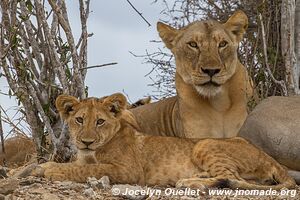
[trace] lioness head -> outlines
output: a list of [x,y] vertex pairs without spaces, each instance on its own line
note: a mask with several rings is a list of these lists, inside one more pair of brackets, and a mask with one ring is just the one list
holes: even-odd
[[93,151],[109,142],[121,128],[121,121],[125,120],[134,126],[137,126],[134,121],[133,117],[129,111],[125,110],[127,103],[126,97],[119,93],[109,96],[101,98],[88,98],[80,101],[76,98],[72,96],[64,95],[60,95],[56,100],[56,106],[63,120],[67,122],[71,136],[78,149],[82,151]]
[[158,21],[157,28],[160,36],[167,47],[171,50],[175,57],[177,74],[180,75],[184,82],[194,86],[198,93],[206,97],[216,96],[222,89],[222,85],[232,77],[235,72],[238,61],[237,54],[238,45],[241,40],[248,25],[248,19],[244,12],[240,11],[237,11],[230,17],[226,23],[222,24],[216,21],[211,20],[205,21],[197,21],[192,23],[187,26],[180,29],[176,29]]

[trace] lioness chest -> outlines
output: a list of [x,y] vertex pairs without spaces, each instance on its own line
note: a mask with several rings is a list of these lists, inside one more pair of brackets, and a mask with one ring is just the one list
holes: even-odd
[[243,116],[225,115],[211,111],[212,112],[203,112],[207,114],[205,114],[199,117],[199,118],[191,113],[186,113],[186,115],[182,117],[184,134],[186,138],[228,138],[236,136],[237,133],[245,118]]
[[[223,106],[224,110],[219,110],[213,107],[213,105],[204,105],[198,104],[197,106],[181,105],[180,104],[182,126],[183,126],[184,137],[189,138],[230,138],[236,136],[242,124],[245,119],[247,114],[246,110],[238,113],[236,107],[229,105]],[[243,108],[239,108],[240,110]]]

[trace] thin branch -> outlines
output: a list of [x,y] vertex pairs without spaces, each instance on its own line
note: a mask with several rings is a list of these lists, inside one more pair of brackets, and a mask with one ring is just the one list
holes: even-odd
[[65,71],[59,60],[59,58],[57,54],[56,55],[55,44],[53,38],[52,34],[51,36],[51,31],[47,23],[46,19],[44,15],[45,11],[40,1],[41,0],[35,0],[35,3],[37,11],[37,16],[39,16],[44,30],[45,37],[48,43],[48,47],[50,52],[51,61],[54,67],[54,69],[58,75],[59,80],[62,85],[64,92],[68,94],[69,92],[69,86],[67,82],[67,78],[65,72]]
[[1,113],[2,113],[0,109],[0,132],[1,143],[2,153],[5,153],[4,142],[4,135],[2,125],[2,114]]
[[149,28],[151,25],[144,17],[141,12],[139,12],[129,0],[126,0],[131,7],[141,16],[141,18],[148,24]]
[[[26,129],[22,124],[24,121],[25,116],[24,115],[18,118],[15,117],[21,113],[20,108],[16,108],[18,109],[13,116],[9,117],[6,110],[2,108],[4,107],[0,106],[1,118],[2,122],[10,126],[11,128],[11,130],[6,134],[5,138],[7,138],[10,134],[15,133],[20,134],[24,136],[26,136],[28,135],[24,132],[26,131],[21,130],[21,128]],[[27,133],[31,132],[27,130]],[[15,122],[16,121],[18,122]]]
[[[42,57],[39,50],[39,47],[37,39],[33,36],[35,36],[32,25],[29,19],[30,14],[27,9],[24,1],[21,1],[20,4],[22,15],[26,20],[24,20],[25,27],[26,29],[27,35],[26,39],[24,39],[25,31],[23,30],[24,33],[22,34],[21,35],[25,41],[29,39],[28,43],[29,41],[32,48],[32,52],[38,64],[40,70],[42,69],[43,65]],[[31,65],[32,67],[35,65]],[[21,28],[24,29],[24,27]],[[24,49],[26,49],[25,47]],[[38,77],[37,75],[36,77]]]
[[261,23],[262,36],[263,44],[263,50],[265,62],[266,69],[271,78],[274,83],[280,85],[282,89],[284,97],[285,96],[287,96],[287,89],[284,81],[283,80],[279,81],[275,78],[271,70],[269,65],[268,58],[267,49],[266,38],[262,16],[263,15],[259,14],[259,18]]
[[74,80],[73,90],[72,93],[76,93],[74,92],[77,91],[77,94],[81,99],[85,97],[85,90],[82,77],[83,78],[80,73],[80,67],[79,58],[76,47],[70,24],[68,20],[67,13],[64,0],[61,1],[62,5],[61,7],[58,6],[55,1],[51,0],[48,1],[48,2],[57,16],[59,22],[65,33],[68,43],[72,57],[73,67],[74,72],[73,76]]
[[45,124],[45,126],[47,129],[47,130],[52,137],[53,135],[53,130],[51,126],[47,116],[43,108],[43,107],[40,102],[35,90],[34,90],[33,86],[29,83],[26,84],[28,85],[26,85],[29,91],[29,92],[35,103],[36,108],[38,111]]
[[[82,41],[79,54],[79,58],[80,68],[84,68],[87,67],[87,41],[88,37],[87,26],[87,21],[89,14],[89,10],[90,0],[86,0],[84,4],[84,1],[82,0],[79,1],[80,5],[80,11],[81,27],[82,33],[80,39]],[[85,80],[85,78],[87,71],[85,70],[84,69],[81,73],[83,78],[81,79]],[[76,47],[77,49],[77,46]]]
[[119,64],[116,62],[111,62],[113,63],[108,63],[104,64],[91,66],[82,68],[79,69],[81,70],[85,70],[95,68],[103,67],[113,65]]

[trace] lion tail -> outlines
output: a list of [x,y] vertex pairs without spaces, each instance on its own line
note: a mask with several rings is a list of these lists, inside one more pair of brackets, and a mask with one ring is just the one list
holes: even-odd
[[263,185],[254,183],[250,183],[246,181],[242,180],[233,179],[219,180],[221,185],[224,187],[227,187],[233,189],[251,189],[266,190],[270,189],[277,190],[284,188],[290,189],[295,187],[296,183],[294,179],[288,175],[287,171],[278,164],[278,166],[273,166],[272,170],[271,168],[273,180],[274,185]]

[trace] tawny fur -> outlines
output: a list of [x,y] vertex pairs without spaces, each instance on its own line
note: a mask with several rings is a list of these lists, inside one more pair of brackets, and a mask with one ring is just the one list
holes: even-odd
[[[4,141],[5,152],[6,153],[2,152],[2,148],[0,148],[0,165],[9,167],[10,168],[18,167],[23,165],[31,159],[31,158],[36,157],[36,152],[35,145],[32,139],[25,136],[18,135],[18,136],[13,137],[8,139]],[[1,142],[0,145],[2,145]]]
[[[242,38],[248,24],[247,16],[241,11],[237,11],[227,22],[223,24],[213,20],[203,21],[197,21],[179,29],[173,28],[165,24],[159,22],[157,28],[160,36],[166,45],[174,55],[176,63],[176,71],[175,80],[177,96],[169,98],[153,103],[133,109],[132,110],[142,131],[147,134],[167,136],[175,136],[189,138],[227,138],[235,136],[245,120],[247,115],[247,104],[248,98],[252,96],[252,87],[246,69],[239,61],[237,53],[238,45]],[[212,78],[204,72],[211,69],[220,70]],[[191,41],[198,46],[195,48],[190,45]],[[209,83],[210,79],[219,86]]]
[[73,141],[78,147],[78,160],[73,163],[57,163],[51,162],[43,164],[32,173],[36,175],[41,175],[53,180],[69,180],[79,182],[85,182],[88,177],[97,177],[108,176],[113,183],[148,185],[159,185],[164,186],[171,185],[179,187],[196,187],[205,186],[209,187],[218,186],[226,179],[227,187],[235,188],[278,189],[283,187],[290,188],[296,184],[288,175],[285,169],[272,158],[243,139],[238,137],[230,139],[186,139],[173,137],[151,136],[142,134],[138,129],[135,119],[126,108],[126,98],[121,94],[115,94],[104,98],[90,98],[86,100],[78,101],[75,97],[62,95],[57,98],[56,105],[63,119],[67,122]]

